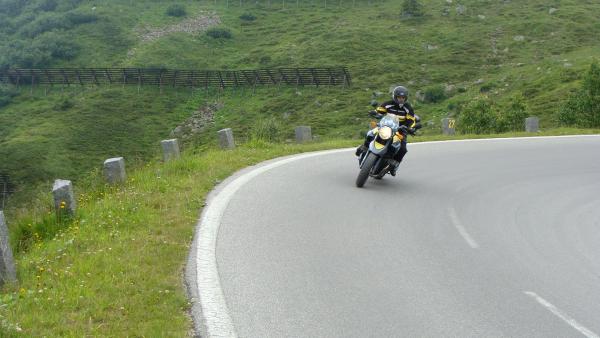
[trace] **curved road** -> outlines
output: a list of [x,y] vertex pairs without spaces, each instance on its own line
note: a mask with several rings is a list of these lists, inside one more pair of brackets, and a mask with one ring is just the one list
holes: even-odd
[[[596,337],[600,332],[600,136],[481,140],[412,144],[397,177],[386,177],[380,181],[369,179],[362,190],[354,185],[358,169],[352,149],[265,164],[245,170],[225,182],[209,201],[208,207],[235,182],[239,183],[221,204],[222,212],[212,218],[218,228],[218,235],[212,243],[219,277],[213,277],[218,300],[203,299],[205,318],[226,310],[224,327],[215,329],[208,323],[210,333],[248,337]],[[200,271],[196,274],[201,279],[210,274]]]

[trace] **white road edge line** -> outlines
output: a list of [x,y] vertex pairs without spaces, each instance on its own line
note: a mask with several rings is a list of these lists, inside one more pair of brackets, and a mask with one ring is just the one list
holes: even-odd
[[269,170],[297,160],[340,152],[349,152],[349,148],[315,152],[287,158],[262,166],[243,174],[229,183],[215,196],[209,201],[203,211],[197,226],[196,267],[196,279],[203,323],[208,337],[237,337],[234,325],[228,311],[223,293],[217,268],[216,255],[216,245],[219,227],[225,210],[234,194],[245,184],[255,177]]
[[459,233],[465,240],[471,248],[476,249],[480,248],[479,247],[478,243],[474,240],[466,230],[459,219],[455,210],[453,207],[451,207],[447,209],[451,220],[453,224]]
[[562,311],[549,302],[538,295],[534,292],[528,291],[524,291],[525,294],[533,298],[540,304],[555,315],[571,326],[584,335],[589,338],[600,338],[599,336],[585,327],[580,324],[575,320],[567,315]]

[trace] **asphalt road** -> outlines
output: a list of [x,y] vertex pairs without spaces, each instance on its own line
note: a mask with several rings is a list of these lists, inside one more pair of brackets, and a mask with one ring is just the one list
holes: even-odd
[[357,161],[351,150],[300,159],[271,168],[247,180],[230,198],[221,216],[216,243],[216,265],[227,311],[239,337],[597,337],[600,332],[600,136],[587,137],[541,138],[412,144],[397,177],[386,177],[380,181],[369,179],[363,188],[356,188],[354,182],[358,172]]

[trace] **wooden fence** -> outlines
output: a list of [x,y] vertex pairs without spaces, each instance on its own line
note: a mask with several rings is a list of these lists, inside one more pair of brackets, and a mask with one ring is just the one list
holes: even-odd
[[285,68],[229,71],[221,70],[185,70],[141,68],[85,68],[9,69],[0,71],[0,83],[19,86],[24,85],[34,86],[39,85],[61,85],[65,86],[76,85],[108,85],[112,84],[145,86],[149,85],[163,87],[221,88],[251,86],[285,85],[290,86],[351,86],[351,79],[348,70],[344,67],[335,67],[331,68]]

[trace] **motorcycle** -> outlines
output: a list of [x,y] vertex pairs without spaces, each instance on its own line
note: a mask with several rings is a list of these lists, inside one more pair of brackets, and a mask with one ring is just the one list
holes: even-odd
[[369,131],[367,136],[374,137],[370,143],[367,151],[360,155],[359,160],[360,171],[356,180],[356,187],[363,187],[369,176],[378,179],[382,179],[392,168],[392,162],[394,154],[400,149],[402,141],[408,133],[413,133],[406,125],[401,125],[398,116],[390,113],[382,115],[372,111],[370,115],[379,119],[376,128]]

